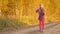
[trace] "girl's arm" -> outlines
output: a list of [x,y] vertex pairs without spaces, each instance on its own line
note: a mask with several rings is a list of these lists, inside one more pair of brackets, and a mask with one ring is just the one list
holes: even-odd
[[39,10],[36,10],[36,14],[38,11]]

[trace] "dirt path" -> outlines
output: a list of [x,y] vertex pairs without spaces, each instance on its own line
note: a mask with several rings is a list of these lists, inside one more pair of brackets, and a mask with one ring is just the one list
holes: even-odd
[[60,22],[56,23],[52,23],[45,25],[45,32],[41,33],[39,30],[39,26],[35,26],[33,27],[20,30],[21,29],[14,31],[9,31],[8,33],[8,31],[0,33],[1,34],[59,34],[60,32]]

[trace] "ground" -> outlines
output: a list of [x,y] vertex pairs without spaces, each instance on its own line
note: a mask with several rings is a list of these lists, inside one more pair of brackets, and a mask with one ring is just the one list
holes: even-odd
[[14,31],[8,31],[0,32],[0,34],[59,34],[60,32],[60,22],[56,22],[58,23],[50,23],[45,25],[45,29],[44,32],[40,32],[39,27],[40,26],[35,26],[27,28],[19,29],[18,29]]

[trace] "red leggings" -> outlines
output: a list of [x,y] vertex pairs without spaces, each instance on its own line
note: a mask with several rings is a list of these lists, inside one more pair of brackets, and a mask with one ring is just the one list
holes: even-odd
[[43,32],[44,28],[44,21],[42,20],[39,21],[39,26],[40,30],[42,30]]

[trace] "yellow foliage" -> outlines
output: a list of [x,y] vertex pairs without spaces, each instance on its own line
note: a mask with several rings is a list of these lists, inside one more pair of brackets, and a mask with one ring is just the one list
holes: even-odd
[[[49,22],[56,22],[56,21],[60,21],[60,0],[18,0],[13,2],[14,4],[13,6],[16,5],[13,9],[16,11],[16,16],[15,17],[20,21],[29,25],[37,25],[38,24],[38,14],[36,12],[37,9],[38,9],[41,3],[43,3],[44,4],[45,12],[47,13],[45,14],[45,23],[49,23]],[[9,7],[7,7],[8,1],[6,0],[3,5],[0,5],[0,6],[5,7],[4,9],[6,10],[7,8],[9,8]],[[3,3],[3,1],[2,2],[0,2],[0,4]],[[11,3],[11,1],[10,2]],[[5,3],[6,2],[6,3]],[[12,5],[11,6],[12,6]],[[6,6],[6,7],[5,7]],[[6,8],[6,9],[5,9]]]
[[[25,22],[30,25],[30,24],[33,25],[34,23],[34,25],[38,24],[38,13],[37,15],[36,11],[39,7],[42,2],[44,4],[45,12],[46,12],[45,17],[45,23],[54,22],[60,21],[60,15],[59,17],[60,13],[59,15],[60,11],[59,13],[60,9],[59,11],[60,6],[59,2],[60,3],[59,1],[60,1],[60,0],[43,0],[44,1],[40,0],[25,0],[26,1],[22,4],[26,4],[25,5],[22,12],[22,16],[23,22]],[[21,0],[23,1],[25,1],[23,0]],[[26,16],[27,16],[27,17],[26,18]],[[29,21],[30,20],[32,21]]]

